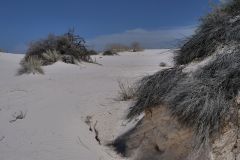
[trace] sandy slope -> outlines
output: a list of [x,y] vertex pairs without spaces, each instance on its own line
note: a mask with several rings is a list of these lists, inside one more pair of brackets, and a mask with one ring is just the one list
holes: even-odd
[[[108,148],[104,145],[126,129],[124,118],[125,113],[131,102],[119,102],[114,100],[118,95],[118,80],[127,81],[131,83],[144,75],[159,71],[159,62],[166,62],[172,66],[172,53],[166,52],[166,50],[145,50],[147,51],[136,53],[121,53],[120,56],[107,57],[95,56],[96,60],[103,65],[88,64],[84,63],[79,66],[66,64],[59,62],[51,66],[44,67],[45,75],[30,75],[16,76],[16,72],[19,67],[19,62],[23,55],[17,55],[0,53],[0,153],[0,160],[101,160],[121,159]],[[87,116],[91,116],[92,125],[96,124],[96,128],[99,132],[99,137],[103,145],[99,145],[95,138],[95,133],[90,131],[88,126],[85,122]],[[26,114],[25,118],[13,122],[16,116],[22,113]]]

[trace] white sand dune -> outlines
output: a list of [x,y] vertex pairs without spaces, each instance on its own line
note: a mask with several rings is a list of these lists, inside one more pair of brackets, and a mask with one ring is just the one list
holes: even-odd
[[[172,66],[172,58],[173,54],[167,50],[147,50],[143,52],[131,53],[126,52],[119,55],[121,56],[93,56],[103,66],[83,63],[78,66],[59,62],[50,66],[44,67],[45,75],[28,75],[16,76],[17,69],[19,68],[19,63],[23,55],[19,55],[0,53],[0,160],[101,160],[122,159],[104,145],[113,139],[122,132],[126,128],[124,118],[125,113],[129,107],[131,102],[121,102],[113,100],[118,96],[118,80],[128,81],[130,83],[147,74],[151,74],[159,70],[159,66],[160,62],[166,62],[168,66]],[[96,128],[99,132],[99,137],[103,145],[99,145],[95,138],[95,133],[90,131],[88,126],[85,122],[87,116],[91,116],[92,125],[96,124]],[[14,120],[20,113],[26,114],[25,119]]]

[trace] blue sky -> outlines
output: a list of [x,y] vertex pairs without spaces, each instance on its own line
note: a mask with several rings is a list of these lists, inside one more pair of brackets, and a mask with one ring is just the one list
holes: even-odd
[[[16,53],[23,52],[31,41],[46,37],[50,33],[61,34],[65,32],[70,28],[74,27],[76,32],[87,40],[89,46],[99,49],[103,48],[108,43],[129,43],[132,41],[139,41],[149,48],[167,48],[175,45],[174,42],[176,40],[192,34],[199,21],[200,17],[210,11],[209,0],[0,0],[0,47],[7,51]],[[219,0],[211,0],[211,2],[218,3]]]

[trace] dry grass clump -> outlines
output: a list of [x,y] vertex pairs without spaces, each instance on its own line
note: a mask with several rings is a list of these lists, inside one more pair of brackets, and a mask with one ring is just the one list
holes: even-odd
[[136,91],[136,87],[133,85],[128,85],[130,84],[126,82],[126,83],[123,82],[119,80],[118,83],[120,89],[119,93],[119,97],[118,100],[123,101],[127,101],[135,98]]
[[175,68],[171,68],[160,71],[153,75],[147,76],[140,80],[137,85],[138,86],[135,93],[136,99],[135,105],[131,107],[129,112],[127,116],[127,118],[132,118],[142,113],[146,108],[151,107],[156,107],[161,104],[162,104],[164,100],[167,95],[171,90],[171,89],[175,87],[179,81],[183,79],[186,75],[186,74],[182,72],[182,67],[177,67]]
[[20,63],[21,66],[17,73],[17,75],[28,74],[32,73],[35,74],[44,74],[44,72],[42,68],[42,61],[37,58],[33,57],[28,57],[30,58],[25,59],[22,61]]

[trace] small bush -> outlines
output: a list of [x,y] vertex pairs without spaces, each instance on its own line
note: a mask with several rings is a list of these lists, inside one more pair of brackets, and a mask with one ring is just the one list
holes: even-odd
[[108,50],[104,52],[103,55],[106,56],[110,56],[119,55],[117,53],[110,50]]
[[44,72],[41,66],[42,66],[42,62],[38,59],[33,57],[28,57],[30,58],[25,59],[20,63],[21,67],[18,71],[18,75],[27,74],[32,74],[30,73],[37,74],[44,74]]
[[123,83],[122,81],[118,81],[119,87],[120,88],[119,95],[119,100],[122,101],[126,101],[132,99],[134,99],[135,98],[136,90],[134,86],[131,86],[127,83]]

